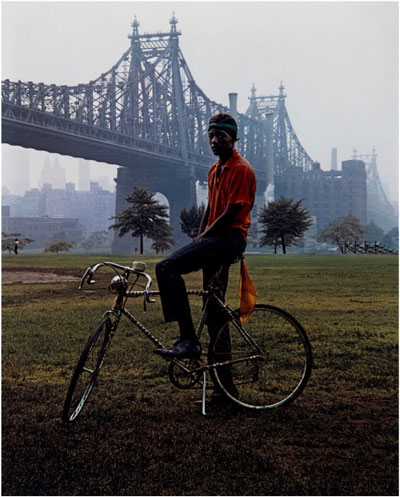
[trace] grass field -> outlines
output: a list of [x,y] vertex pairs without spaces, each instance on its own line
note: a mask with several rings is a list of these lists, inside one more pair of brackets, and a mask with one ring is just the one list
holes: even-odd
[[[170,384],[166,375],[166,363],[152,354],[152,344],[124,325],[114,339],[97,387],[78,421],[67,426],[59,419],[71,375],[90,332],[113,300],[106,290],[110,277],[106,270],[89,292],[78,292],[76,283],[3,285],[2,342],[2,495],[398,495],[398,489],[398,259],[394,256],[299,256],[248,255],[246,260],[261,301],[284,308],[305,326],[313,348],[314,366],[311,378],[303,394],[292,404],[279,410],[258,413],[230,408],[213,408],[205,418],[192,401],[201,397],[199,391],[181,391]],[[23,255],[3,257],[3,270],[22,271],[38,270],[80,276],[88,265],[103,259],[100,255]],[[176,330],[172,324],[164,325],[159,300],[143,317],[143,322],[167,343],[176,339]],[[237,306],[238,264],[232,268],[227,300]],[[154,275],[155,256],[135,256],[147,262],[149,272]],[[195,288],[200,284],[200,273],[187,277],[188,287]],[[111,258],[120,264],[130,264],[129,257]],[[131,307],[141,313],[141,304],[135,300]]]

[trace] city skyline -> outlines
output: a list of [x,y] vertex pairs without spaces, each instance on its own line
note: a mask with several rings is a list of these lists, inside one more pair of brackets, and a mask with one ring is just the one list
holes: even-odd
[[[396,201],[398,195],[398,5],[394,2],[295,2],[214,2],[212,17],[203,2],[158,2],[156,10],[154,2],[3,2],[3,78],[60,85],[86,83],[111,67],[128,46],[131,23],[136,15],[142,33],[170,30],[168,22],[174,11],[178,19],[178,29],[182,31],[180,46],[197,83],[210,98],[226,105],[228,91],[238,92],[238,111],[246,112],[251,85],[255,83],[257,95],[276,94],[281,80],[286,87],[288,112],[299,139],[311,157],[326,170],[330,168],[331,148],[337,148],[338,163],[352,158],[354,147],[361,154],[370,154],[375,146],[378,156],[378,168],[382,183],[391,201]],[[77,166],[73,158],[68,158],[67,176],[76,177]],[[98,169],[104,168],[105,175],[114,176],[116,167],[95,163]],[[217,52],[212,33],[220,33],[220,26],[230,26],[219,39]],[[45,152],[30,152],[32,164]],[[32,172],[33,180],[38,168],[34,166]]]
[[[18,195],[22,195],[27,191],[33,188],[42,188],[44,183],[48,183],[52,184],[52,188],[59,188],[63,189],[67,183],[73,183],[77,191],[88,191],[90,188],[90,182],[98,182],[103,189],[112,192],[116,189],[113,179],[116,173],[117,166],[113,166],[108,164],[101,164],[99,169],[99,164],[94,161],[89,161],[81,159],[76,159],[71,157],[43,152],[38,156],[34,158],[34,164],[32,165],[31,153],[36,151],[19,147],[12,147],[10,146],[3,150],[2,161],[2,186],[7,188],[11,194]],[[21,183],[21,174],[14,174],[15,172],[26,173],[27,169],[25,164],[18,164],[21,154],[10,153],[12,148],[18,149],[19,152],[24,151],[25,155],[29,153],[29,165],[28,182],[26,177]],[[65,178],[63,182],[52,180],[51,175],[47,176],[46,170],[49,166],[53,168],[58,166],[62,170],[61,173]],[[82,187],[79,175],[79,168],[81,163],[85,164],[89,171],[89,178],[85,187]],[[35,174],[33,180],[30,179],[32,175],[32,169]],[[7,162],[14,159],[14,162]]]

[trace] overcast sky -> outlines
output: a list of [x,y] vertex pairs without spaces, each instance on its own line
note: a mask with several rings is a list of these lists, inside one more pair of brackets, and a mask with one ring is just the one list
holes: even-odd
[[[169,31],[169,21],[174,11],[179,23],[181,48],[195,80],[209,98],[228,106],[228,92],[238,92],[238,110],[243,113],[247,108],[251,85],[255,84],[258,95],[276,95],[281,80],[286,88],[288,113],[299,140],[313,160],[321,162],[322,169],[329,169],[331,148],[337,147],[339,162],[350,159],[355,147],[360,154],[370,154],[374,146],[378,155],[378,168],[383,185],[393,201],[398,196],[398,61],[398,2],[123,2],[2,2],[2,79],[42,82],[47,84],[70,85],[88,82],[110,69],[129,46],[128,34],[132,31],[131,25],[135,14],[140,24],[139,32]],[[34,164],[39,177],[43,154],[32,154]],[[71,161],[70,174],[74,177],[75,171]]]

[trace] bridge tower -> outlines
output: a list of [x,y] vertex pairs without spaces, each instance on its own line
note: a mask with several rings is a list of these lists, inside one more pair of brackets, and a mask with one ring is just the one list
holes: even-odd
[[[182,208],[191,206],[196,203],[195,181],[206,181],[210,165],[216,160],[210,150],[207,138],[208,123],[211,116],[219,112],[235,111],[237,117],[240,139],[237,145],[239,152],[251,162],[257,176],[258,194],[262,195],[273,176],[276,113],[267,111],[270,121],[256,111],[251,116],[237,112],[235,95],[231,94],[231,108],[210,99],[196,83],[180,49],[176,18],[173,14],[168,32],[140,33],[137,18],[133,20],[129,47],[112,67],[91,82],[71,86],[7,80],[2,81],[2,141],[8,144],[121,166],[115,179],[117,186],[116,214],[128,205],[124,197],[132,192],[134,185],[148,188],[153,193],[160,192],[168,199],[173,235],[178,245],[189,240],[181,233],[179,214]],[[120,239],[116,234],[113,247],[115,253],[132,253],[133,242],[129,234]],[[252,98],[255,105],[255,93]]]
[[250,104],[246,114],[254,120],[260,120],[265,126],[268,138],[268,144],[271,140],[272,146],[267,146],[268,150],[267,156],[273,152],[273,157],[267,157],[268,167],[268,184],[270,184],[272,174],[277,178],[285,173],[293,167],[305,172],[311,170],[313,161],[301,144],[296,134],[292,125],[286,108],[285,101],[287,96],[284,91],[286,89],[281,81],[278,95],[260,96],[256,96],[254,84],[251,91]]
[[[183,84],[181,74],[179,56],[179,32],[176,27],[178,22],[174,14],[170,20],[170,35],[159,33],[152,35],[139,35],[139,23],[135,17],[132,24],[133,32],[129,37],[131,41],[131,62],[128,80],[132,81],[131,92],[127,92],[125,99],[125,113],[131,116],[132,133],[135,137],[143,133],[143,125],[146,113],[152,117],[152,123],[148,117],[148,130],[153,132],[156,108],[149,100],[156,98],[154,87],[150,93],[145,78],[145,74],[149,69],[149,59],[151,55],[148,47],[162,39],[168,37],[169,54],[164,54],[164,63],[169,75],[168,82],[169,90],[158,88],[164,101],[170,100],[170,119],[172,123],[172,132],[175,136],[175,144],[180,150],[181,165],[179,169],[169,166],[161,159],[156,156],[145,161],[139,159],[127,167],[119,167],[116,179],[116,213],[127,207],[126,196],[132,192],[134,185],[146,188],[153,193],[160,192],[168,199],[170,216],[170,223],[174,230],[174,237],[178,246],[187,240],[180,230],[180,212],[183,208],[196,204],[196,186],[195,167],[188,159],[189,140],[186,123],[185,104],[183,94]],[[132,238],[128,235],[120,238],[116,231],[112,247],[112,253],[132,253]],[[145,50],[142,50],[142,40],[145,40]],[[152,82],[155,87],[160,83]]]
[[367,222],[373,221],[373,222],[386,231],[392,229],[396,224],[394,209],[387,197],[381,183],[377,165],[377,155],[376,150],[374,147],[371,154],[358,154],[356,149],[354,149],[352,158],[361,160],[365,163],[367,178]]

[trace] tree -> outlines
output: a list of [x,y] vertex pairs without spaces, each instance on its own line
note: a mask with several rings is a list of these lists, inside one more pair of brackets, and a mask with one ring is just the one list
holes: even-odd
[[363,226],[364,234],[364,239],[370,242],[381,242],[384,236],[384,231],[371,220],[369,224],[365,226]]
[[345,253],[346,244],[360,242],[363,234],[364,234],[364,230],[361,226],[358,218],[349,215],[349,216],[338,218],[329,223],[328,226],[322,229],[318,238],[321,241],[336,244],[342,253]]
[[167,250],[173,245],[175,244],[175,240],[171,237],[172,228],[168,225],[169,231],[167,232],[162,232],[157,235],[153,238],[153,242],[151,246],[152,249],[156,251],[156,254],[160,253],[158,252],[163,252]]
[[172,227],[166,223],[164,224],[160,224],[152,238],[153,242],[151,248],[157,252],[155,253],[163,252],[168,249],[176,243],[172,236]]
[[181,231],[193,240],[196,238],[199,232],[200,224],[205,211],[205,207],[203,203],[198,207],[194,205],[188,209],[185,208],[181,210],[180,214],[181,226]]
[[88,250],[92,249],[101,248],[110,248],[112,241],[112,233],[109,231],[100,231],[91,233],[89,237],[83,240],[80,244],[83,248]]
[[2,232],[2,249],[3,251],[8,250],[9,254],[11,254],[14,250],[15,243],[15,239],[18,238],[19,246],[18,245],[19,250],[23,250],[23,249],[27,244],[32,243],[35,241],[29,238],[19,238],[21,235],[18,233],[12,233],[8,234]]
[[140,241],[140,254],[143,254],[143,242],[144,236],[153,240],[160,239],[160,236],[168,234],[170,236],[172,230],[167,221],[168,216],[167,211],[167,206],[161,205],[158,201],[154,199],[154,194],[150,192],[145,188],[134,186],[133,192],[125,197],[132,206],[124,209],[118,214],[110,219],[117,219],[117,222],[109,227],[109,229],[119,230],[118,236],[121,237],[127,233],[131,232],[132,237],[139,237]]
[[382,239],[382,243],[386,246],[396,250],[398,250],[399,232],[398,227],[394,227],[394,228],[387,233],[386,233]]
[[277,251],[277,247],[282,246],[283,253],[286,254],[286,248],[291,245],[296,245],[306,231],[312,224],[312,219],[307,210],[303,209],[301,205],[302,200],[298,201],[292,199],[280,197],[280,199],[269,203],[266,207],[262,208],[258,217],[259,222],[262,226],[260,231],[263,235],[260,241],[260,246],[274,246],[275,254]]
[[63,240],[56,240],[47,244],[44,250],[44,252],[50,252],[58,254],[58,253],[63,251],[68,252],[69,252],[72,247],[74,246],[74,242],[67,241]]

